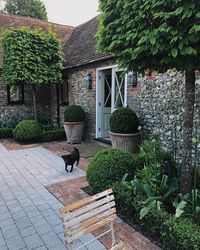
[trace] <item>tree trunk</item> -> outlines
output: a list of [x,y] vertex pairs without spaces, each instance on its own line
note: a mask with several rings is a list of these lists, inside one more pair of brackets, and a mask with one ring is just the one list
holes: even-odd
[[56,84],[56,95],[57,99],[56,97],[57,107],[57,124],[60,129],[60,99],[59,86],[60,85]]
[[34,118],[37,122],[37,108],[36,93],[36,86],[34,85],[32,86],[33,94],[33,102],[34,114]]
[[183,140],[182,159],[181,180],[181,193],[185,194],[191,191],[192,179],[193,166],[192,165],[192,145],[193,123],[194,115],[195,93],[195,73],[193,70],[189,70],[185,72],[185,111],[184,115],[183,136]]

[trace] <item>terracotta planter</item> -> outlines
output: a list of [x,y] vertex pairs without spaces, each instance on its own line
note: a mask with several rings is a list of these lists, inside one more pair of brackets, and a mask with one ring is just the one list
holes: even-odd
[[130,152],[135,153],[139,151],[139,147],[141,140],[141,138],[140,133],[126,134],[114,133],[110,131],[111,132],[109,132],[112,145],[113,148],[121,149],[121,150]]
[[73,144],[80,143],[82,141],[83,135],[85,124],[85,122],[64,122],[64,127],[67,139],[67,142]]

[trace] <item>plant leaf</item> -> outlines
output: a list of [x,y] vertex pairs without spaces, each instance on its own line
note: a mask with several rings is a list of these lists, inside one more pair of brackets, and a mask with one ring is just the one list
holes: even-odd
[[178,53],[178,51],[175,47],[174,49],[172,49],[171,53],[174,58],[177,57]]
[[148,204],[148,205],[141,209],[140,212],[140,219],[144,218],[144,216],[146,216],[152,208],[156,205],[156,201],[155,200],[149,203]]
[[121,180],[121,182],[124,182],[127,178],[129,174],[127,173],[125,174],[124,175]]

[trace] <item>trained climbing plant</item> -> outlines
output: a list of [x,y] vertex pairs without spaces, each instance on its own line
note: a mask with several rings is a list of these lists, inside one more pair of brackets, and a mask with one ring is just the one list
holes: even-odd
[[29,28],[22,27],[17,29],[6,30],[3,34],[2,42],[4,54],[3,61],[3,77],[6,82],[9,85],[28,84],[32,86],[33,91],[33,95],[34,111],[35,118],[37,121],[36,89],[37,87],[43,84],[59,84],[62,80],[62,58],[61,47],[60,42],[55,33],[50,31],[46,33],[39,29],[32,30]]

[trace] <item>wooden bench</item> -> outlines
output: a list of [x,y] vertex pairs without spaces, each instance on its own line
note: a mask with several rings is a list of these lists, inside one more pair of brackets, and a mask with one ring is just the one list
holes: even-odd
[[[109,189],[105,191],[79,201],[60,209],[64,230],[64,235],[66,238],[66,244],[70,246],[75,240],[80,239],[89,234],[102,227],[102,226],[109,225],[109,230],[107,230],[102,234],[97,236],[96,238],[97,239],[111,232],[112,244],[112,250],[127,250],[123,243],[116,244],[116,241],[113,226],[113,221],[117,218],[114,197],[112,189]],[[90,243],[95,240],[95,238],[76,248],[77,250],[84,246],[88,245]]]

